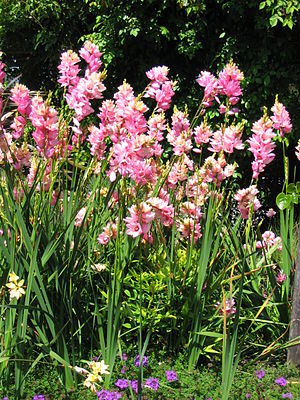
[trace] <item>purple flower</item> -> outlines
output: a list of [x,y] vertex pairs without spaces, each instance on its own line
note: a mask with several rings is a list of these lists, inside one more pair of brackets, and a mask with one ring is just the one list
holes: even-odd
[[120,357],[120,353],[118,353],[119,360],[120,359],[122,359],[122,361],[127,361],[127,357],[126,353],[122,353],[122,358]]
[[42,394],[38,394],[40,395],[35,395],[33,398],[33,400],[45,400],[45,396]]
[[281,386],[286,386],[287,382],[285,378],[283,377],[278,377],[275,381],[275,383]]
[[[134,362],[135,366],[138,367],[140,366],[140,359],[139,355],[137,355]],[[148,363],[148,358],[145,356],[143,356],[142,361],[142,366],[145,367]]]
[[122,393],[115,392],[111,392],[107,390],[103,389],[101,391],[97,392],[98,400],[117,400],[121,398],[122,397]]
[[166,379],[170,382],[179,380],[178,379],[176,372],[172,370],[167,370],[165,371],[166,375]]
[[3,400],[8,400],[8,397],[4,397]]
[[132,380],[130,381],[130,385],[132,389],[133,390],[134,390],[136,394],[138,391],[138,381],[136,380]]
[[145,387],[149,388],[155,391],[157,391],[160,386],[157,378],[153,378],[152,377],[148,378],[145,382]]
[[252,396],[251,395],[248,391],[245,396],[246,399],[248,399]]
[[116,386],[122,390],[128,388],[128,383],[127,379],[119,379],[115,382],[115,386]]
[[292,399],[293,397],[292,393],[288,392],[283,394],[282,393],[282,398],[285,398]]
[[259,369],[261,370],[255,371],[256,375],[259,380],[263,380],[261,379],[265,376],[265,372],[264,369]]

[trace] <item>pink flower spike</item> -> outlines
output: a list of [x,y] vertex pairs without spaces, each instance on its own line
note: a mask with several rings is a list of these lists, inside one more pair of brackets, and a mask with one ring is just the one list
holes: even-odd
[[18,112],[25,115],[29,115],[30,111],[30,107],[31,101],[29,95],[29,89],[25,86],[21,84],[17,83],[11,91],[11,100],[16,104],[18,108]]
[[298,160],[300,161],[300,141],[299,139],[297,147],[295,149],[295,153]]
[[271,119],[273,122],[273,128],[280,131],[281,138],[282,137],[287,133],[291,132],[292,128],[292,124],[291,123],[289,114],[283,104],[279,103],[277,97],[274,105],[271,109],[272,113],[273,111],[273,117],[272,115]]

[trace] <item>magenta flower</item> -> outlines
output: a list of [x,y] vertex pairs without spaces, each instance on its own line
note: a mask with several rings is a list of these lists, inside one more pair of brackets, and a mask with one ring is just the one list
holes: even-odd
[[282,398],[285,398],[292,399],[293,397],[292,393],[288,392],[283,394],[282,393]]
[[119,389],[123,390],[127,388],[128,388],[129,385],[127,379],[118,379],[115,383],[115,387],[116,385]]
[[255,371],[256,375],[259,380],[262,380],[265,375],[265,373],[264,369],[260,369],[260,370]]
[[145,385],[144,386],[153,390],[153,391],[157,391],[160,386],[157,378],[153,378],[152,377],[148,378],[145,382]]
[[287,385],[287,382],[285,378],[283,377],[278,377],[275,381],[275,383],[281,386],[282,386],[282,387]]
[[[148,362],[148,358],[147,356],[143,356],[142,361],[142,365],[143,367],[147,366]],[[140,365],[140,358],[138,354],[135,359],[134,364],[137,367],[141,366]]]
[[172,370],[167,370],[165,371],[166,375],[166,379],[170,382],[179,380],[178,379],[176,372]]

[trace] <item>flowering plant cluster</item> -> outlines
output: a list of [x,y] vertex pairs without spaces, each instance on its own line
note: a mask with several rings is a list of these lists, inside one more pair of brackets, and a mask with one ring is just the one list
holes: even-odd
[[[242,96],[243,74],[232,60],[216,76],[203,70],[197,80],[203,97],[195,116],[191,119],[188,112],[171,106],[176,86],[166,66],[155,66],[145,73],[150,82],[141,94],[136,95],[132,86],[125,80],[111,98],[105,98],[105,76],[99,48],[88,40],[77,53],[71,50],[63,53],[58,68],[65,104],[60,110],[55,109],[49,96],[46,100],[18,82],[10,89],[6,103],[4,63],[0,62],[0,177],[1,203],[0,218],[1,286],[1,301],[5,288],[11,298],[20,301],[17,309],[5,303],[0,321],[11,321],[10,329],[6,329],[1,351],[14,353],[14,323],[25,339],[28,327],[46,324],[32,337],[44,346],[47,341],[57,347],[51,354],[58,359],[65,357],[66,343],[81,342],[81,338],[98,324],[98,345],[111,370],[117,353],[116,346],[124,321],[129,332],[142,325],[141,319],[150,314],[161,328],[167,319],[169,332],[181,332],[176,339],[181,347],[186,338],[193,366],[197,362],[203,346],[209,352],[219,352],[219,342],[213,335],[203,339],[208,345],[200,344],[200,333],[206,311],[213,315],[209,322],[213,325],[207,332],[219,329],[222,322],[231,323],[239,314],[234,298],[238,286],[233,287],[242,275],[250,279],[264,267],[274,251],[282,249],[283,240],[270,230],[263,232],[261,242],[251,226],[253,216],[261,207],[258,179],[275,156],[276,142],[284,142],[292,127],[288,112],[276,97],[274,106],[252,125],[251,132],[246,132],[244,121],[240,122],[238,105]],[[101,398],[119,398],[119,391],[112,394],[101,388],[103,376],[109,374],[105,361],[91,361],[89,370],[77,367],[73,369],[85,376],[84,384]],[[233,184],[238,166],[232,159],[235,153],[248,148],[253,157],[251,182],[240,188]],[[277,275],[275,297],[285,293],[288,299],[289,269],[284,266]],[[115,384],[119,390],[138,390],[137,379],[118,379]],[[148,306],[138,312],[136,282],[140,283],[140,294],[144,289],[143,277],[148,279],[144,297]],[[152,376],[141,382],[142,388],[157,391],[162,383]],[[235,228],[231,230],[230,210],[237,206]],[[142,360],[135,358],[135,368],[147,367],[148,359],[144,356]],[[175,371],[166,371],[167,382],[177,381]],[[210,116],[209,109],[212,105],[218,108],[217,121]],[[245,226],[246,245],[237,256],[237,243],[243,243]],[[71,341],[65,331],[71,320],[73,332]],[[240,272],[245,260],[249,269],[246,276]],[[223,291],[223,303],[215,303],[221,298],[220,283]],[[270,209],[266,215],[270,218],[276,214]],[[88,298],[86,307],[82,306],[84,298]],[[231,268],[230,280],[225,278]],[[56,319],[56,307],[61,317]]]

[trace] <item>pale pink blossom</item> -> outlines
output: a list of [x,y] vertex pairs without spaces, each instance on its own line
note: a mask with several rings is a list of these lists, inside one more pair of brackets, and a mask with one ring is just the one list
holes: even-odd
[[29,94],[29,90],[25,85],[17,83],[11,90],[11,95],[10,99],[17,105],[18,112],[24,115],[29,115],[30,111],[30,106],[31,102]]
[[254,214],[261,206],[261,205],[259,201],[256,196],[258,193],[258,189],[254,186],[253,185],[245,189],[241,189],[234,195],[234,199],[238,202],[238,208],[241,214],[242,218],[246,219],[250,216],[249,215],[250,208],[252,208]]
[[264,116],[263,118],[253,124],[252,130],[253,134],[251,138],[246,141],[250,144],[249,150],[254,156],[254,161],[252,162],[253,178],[257,178],[261,172],[263,172],[266,165],[267,165],[274,159],[275,155],[273,152],[275,148],[275,143],[272,142],[272,139],[276,136],[272,129],[272,121]]
[[32,103],[31,110],[29,117],[35,129],[32,134],[33,137],[37,145],[38,150],[47,158],[51,158],[55,152],[55,147],[59,144],[58,135],[58,122],[57,111],[46,104],[41,97],[37,96],[32,99]]
[[147,202],[152,208],[155,213],[156,218],[158,218],[164,226],[171,227],[173,223],[174,211],[174,207],[171,203],[169,206],[167,201],[157,197],[152,197],[147,200]]
[[117,237],[118,219],[116,218],[115,222],[111,221],[103,228],[103,232],[100,234],[99,234],[97,239],[100,244],[103,245],[107,245],[110,239],[116,239]]
[[235,300],[232,298],[228,299],[226,299],[225,304],[225,308],[223,303],[222,302],[222,306],[219,302],[215,304],[215,308],[216,306],[218,309],[219,314],[224,315],[225,313],[227,317],[236,313]]
[[155,213],[153,211],[151,206],[145,202],[143,202],[138,205],[134,205],[129,208],[130,217],[123,218],[125,222],[127,229],[126,234],[135,238],[140,235],[147,235],[150,230],[151,223],[155,217]]
[[84,218],[86,214],[86,207],[82,207],[84,208],[81,208],[78,212],[75,217],[75,221],[74,224],[76,227],[80,227],[82,224]]
[[69,50],[61,54],[60,60],[61,58],[61,63],[59,64],[58,69],[60,74],[60,78],[58,80],[62,87],[75,86],[76,86],[79,80],[78,74],[80,70],[78,65],[77,65],[80,61],[79,57],[76,53],[71,50]]
[[277,214],[276,213],[273,209],[274,208],[270,208],[266,213],[266,215],[268,218],[272,218],[273,217]]
[[191,240],[193,239],[194,243],[196,243],[198,239],[202,236],[201,231],[201,224],[194,218],[188,217],[184,217],[181,221],[177,222],[177,228],[183,238],[188,238]]
[[211,137],[213,133],[211,130],[209,125],[208,125],[206,120],[204,120],[200,125],[195,128],[193,133],[194,135],[196,144],[201,145],[202,145],[209,142],[209,138]]
[[99,58],[103,55],[102,54],[99,50],[98,46],[91,42],[91,41],[87,41],[83,44],[85,45],[80,49],[79,53],[81,57],[82,58],[83,58],[88,65],[88,67],[86,73],[88,75],[96,72],[97,73],[99,69],[102,64],[102,62]]
[[204,107],[210,107],[218,93],[218,85],[217,80],[214,75],[207,71],[201,71],[201,72],[198,78],[197,77],[197,82],[200,86],[205,88],[204,91],[204,98],[202,103]]
[[158,113],[169,109],[170,104],[171,100],[174,95],[174,91],[173,88],[175,84],[174,82],[169,80],[167,76],[169,71],[168,67],[164,66],[157,66],[159,67],[154,67],[146,73],[147,76],[151,81],[145,92],[144,97],[149,97],[155,99],[157,103]]
[[281,136],[282,138],[284,134],[291,132],[292,128],[292,123],[291,125],[290,117],[288,112],[282,103],[279,103],[277,97],[275,103],[271,109],[272,113],[273,111],[273,116],[271,116],[271,120],[273,121],[273,128],[280,131]]
[[26,121],[24,117],[20,115],[15,117],[13,122],[10,126],[13,131],[12,132],[12,137],[15,139],[17,139],[21,137],[24,132],[25,124],[26,126]]
[[298,144],[295,149],[295,153],[298,160],[300,161],[300,141],[299,139]]
[[276,279],[276,281],[280,284],[282,284],[285,280],[286,282],[286,276],[282,270],[277,274]]

